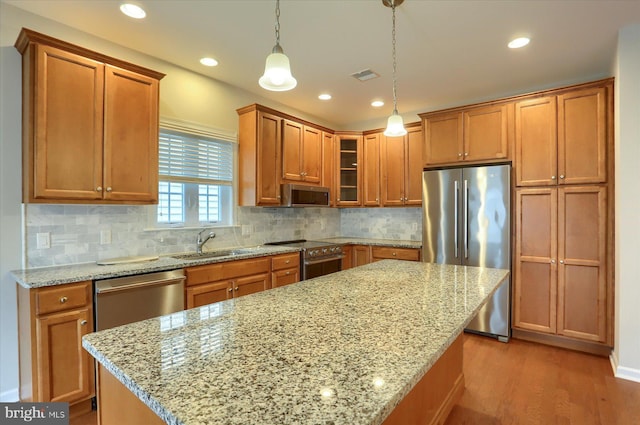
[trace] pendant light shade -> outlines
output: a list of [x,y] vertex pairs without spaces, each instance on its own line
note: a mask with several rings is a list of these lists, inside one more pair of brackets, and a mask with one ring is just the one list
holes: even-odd
[[394,109],[392,114],[388,119],[386,128],[383,134],[389,137],[396,137],[403,136],[407,134],[402,117],[398,114],[397,107],[396,82],[396,55],[395,24],[395,10],[396,6],[401,4],[404,0],[382,0],[383,4],[392,9],[392,43],[393,81],[393,95]]
[[293,89],[297,85],[297,81],[291,74],[289,59],[284,53],[280,45],[280,28],[279,19],[280,13],[279,4],[279,0],[276,0],[276,24],[275,28],[276,36],[276,43],[272,50],[272,53],[267,57],[266,61],[264,74],[259,80],[259,85],[267,90],[274,91],[285,91]]

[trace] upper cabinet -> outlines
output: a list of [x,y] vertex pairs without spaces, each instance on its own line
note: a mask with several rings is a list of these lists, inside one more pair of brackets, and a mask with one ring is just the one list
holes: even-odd
[[336,159],[335,140],[333,133],[323,131],[322,138],[322,174],[321,185],[330,189],[329,195],[330,199],[330,205],[335,206],[336,201],[335,190],[336,192],[335,179],[335,163]]
[[23,28],[16,42],[16,47],[23,56],[23,201],[47,203],[117,203],[140,204],[156,203],[158,198],[158,117],[159,81],[164,75]]
[[337,153],[336,186],[337,195],[336,206],[361,206],[362,202],[360,190],[361,178],[362,180],[361,168],[363,144],[363,137],[358,134],[336,134]]
[[383,206],[399,206],[422,205],[422,152],[423,146],[422,127],[407,125],[407,135],[400,137],[389,137],[382,135],[380,161],[382,178],[381,183],[382,202]]
[[[281,183],[294,183],[312,185],[324,185],[332,188],[333,184],[324,165],[325,157],[333,155],[333,133],[328,130],[256,103],[236,110],[239,116],[239,206],[273,206],[281,204]],[[331,159],[327,164],[332,165]]]
[[380,131],[375,133],[369,134],[363,136],[363,174],[362,178],[363,194],[363,206],[372,207],[380,206],[380,140],[384,137]]
[[507,158],[508,136],[508,104],[503,103],[494,105],[470,107],[434,113],[419,114],[422,119],[424,132],[424,145],[423,160],[425,166],[457,163],[463,161],[483,161],[502,160]]
[[515,153],[516,185],[521,186],[568,184],[601,183],[606,181],[606,155],[608,119],[608,93],[611,89],[610,85],[568,91],[555,95],[523,100],[515,104]]

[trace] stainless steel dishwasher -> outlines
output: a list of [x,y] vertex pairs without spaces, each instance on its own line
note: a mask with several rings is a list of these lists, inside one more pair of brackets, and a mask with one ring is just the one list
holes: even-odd
[[182,269],[176,270],[95,281],[94,303],[95,307],[95,327],[97,331],[176,312],[184,310],[184,273]]

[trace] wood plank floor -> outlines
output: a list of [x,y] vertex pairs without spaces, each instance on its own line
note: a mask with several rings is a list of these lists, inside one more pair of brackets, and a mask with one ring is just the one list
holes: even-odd
[[[465,334],[464,355],[465,391],[462,398],[452,411],[444,425],[640,425],[640,384],[614,378],[609,359],[568,350],[512,339],[507,345],[482,336]],[[97,425],[96,413],[92,412],[70,420],[70,425]]]
[[531,424],[610,425],[640,425],[640,383],[614,378],[609,359],[601,357],[514,339],[505,345],[493,339],[465,333],[464,359],[465,391],[462,398],[452,411],[445,425],[492,425]]

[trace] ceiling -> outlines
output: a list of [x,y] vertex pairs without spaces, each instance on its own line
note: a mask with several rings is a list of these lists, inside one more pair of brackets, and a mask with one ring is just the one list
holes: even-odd
[[[281,45],[291,62],[292,72],[299,84],[293,91],[269,92],[259,87],[257,81],[263,72],[265,59],[275,43],[275,0],[135,0],[148,12],[145,20],[133,20],[119,12],[119,0],[1,0],[6,3],[227,83],[317,117],[337,129],[357,128],[358,123],[383,123],[392,110],[391,11],[378,0],[280,0]],[[406,0],[397,9],[397,49],[398,109],[407,122],[419,120],[416,113],[612,76],[618,30],[627,25],[640,23],[640,0],[533,0],[440,0]],[[508,49],[506,45],[511,38],[524,35],[531,37],[531,45],[519,50]],[[361,83],[349,75],[366,69],[374,70],[381,77]],[[202,56],[212,56],[220,62],[217,67],[207,68],[198,63]],[[376,109],[369,105],[374,98],[386,101],[385,107]],[[334,96],[331,101],[321,101],[316,97],[324,91]]]

